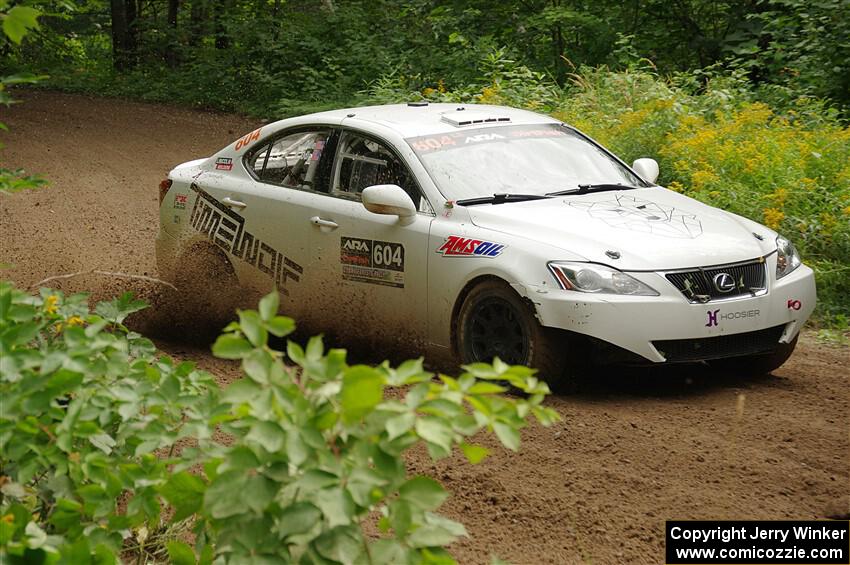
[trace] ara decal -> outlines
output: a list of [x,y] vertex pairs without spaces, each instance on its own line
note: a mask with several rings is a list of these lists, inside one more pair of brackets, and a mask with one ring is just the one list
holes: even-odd
[[400,288],[404,288],[405,263],[404,246],[400,243],[380,241],[348,237],[341,237],[340,262],[342,266],[342,278],[345,280]]
[[435,252],[446,256],[496,257],[500,255],[506,246],[498,243],[452,235],[446,238],[444,243]]

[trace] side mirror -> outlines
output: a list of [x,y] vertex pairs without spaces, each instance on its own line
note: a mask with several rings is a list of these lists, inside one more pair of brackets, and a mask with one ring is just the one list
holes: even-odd
[[658,177],[659,173],[659,165],[653,158],[640,158],[635,160],[632,167],[635,172],[645,180],[651,183],[654,183]]
[[367,210],[375,214],[392,215],[398,215],[403,222],[409,219],[416,215],[417,211],[411,198],[401,187],[393,184],[388,184],[384,185],[376,185],[365,188],[361,194],[362,203]]

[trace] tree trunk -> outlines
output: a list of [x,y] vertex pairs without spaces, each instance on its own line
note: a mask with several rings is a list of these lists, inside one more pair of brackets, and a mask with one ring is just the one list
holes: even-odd
[[111,21],[113,60],[113,68],[117,71],[121,72],[126,70],[131,66],[129,48],[130,43],[127,16],[127,5],[124,0],[110,0],[111,14]]
[[190,21],[188,25],[189,31],[189,35],[188,44],[193,47],[199,45],[202,40],[206,26],[203,24],[206,20],[206,9],[205,0],[191,0],[190,17]]
[[224,23],[230,10],[229,9],[229,2],[226,0],[215,0],[213,9],[214,11],[215,48],[221,50],[229,48],[229,38]]
[[563,57],[565,46],[564,38],[560,24],[557,23],[552,26],[551,31],[553,50],[555,79],[559,85],[563,85],[566,78],[566,66]]
[[138,16],[138,6],[135,0],[125,0],[126,30],[126,49],[128,66],[131,68],[136,65],[138,58],[138,41],[136,24]]
[[165,55],[166,64],[172,69],[177,67],[178,59],[178,55],[177,51],[178,47],[177,27],[177,23],[179,4],[179,0],[168,0],[168,11],[167,16],[169,27],[169,36],[168,43]]

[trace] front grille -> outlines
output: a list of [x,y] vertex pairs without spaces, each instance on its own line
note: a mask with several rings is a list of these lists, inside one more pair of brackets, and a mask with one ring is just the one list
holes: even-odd
[[[691,302],[707,302],[711,300],[729,298],[745,295],[758,295],[766,289],[766,272],[764,258],[752,262],[666,273],[666,278]],[[716,277],[729,274],[728,282],[732,285],[731,289],[725,292],[721,291],[715,283]]]
[[776,347],[784,329],[784,325],[757,331],[706,338],[652,341],[653,346],[665,357],[667,362],[692,362],[722,358],[756,354],[770,352]]

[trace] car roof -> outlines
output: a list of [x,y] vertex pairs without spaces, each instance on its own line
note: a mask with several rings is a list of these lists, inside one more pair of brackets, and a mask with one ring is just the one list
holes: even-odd
[[303,119],[326,120],[338,123],[343,120],[347,124],[355,125],[359,122],[380,125],[396,131],[404,138],[497,126],[514,125],[534,125],[560,122],[550,117],[525,110],[502,106],[455,103],[436,103],[415,102],[406,104],[396,104],[350,108],[322,112],[303,117]]

